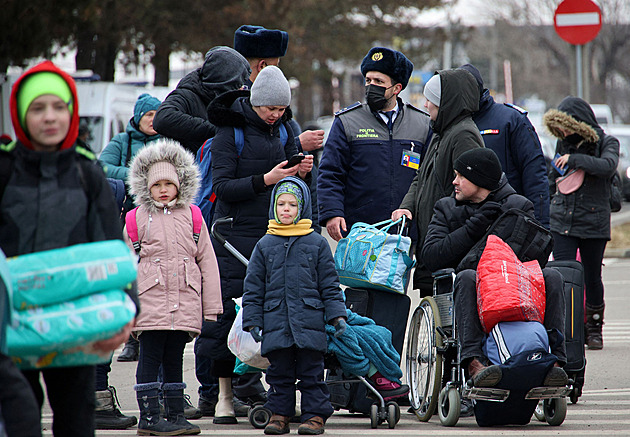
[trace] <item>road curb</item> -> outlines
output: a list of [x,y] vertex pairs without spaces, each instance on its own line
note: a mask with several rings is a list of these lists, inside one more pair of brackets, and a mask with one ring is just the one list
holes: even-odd
[[607,258],[630,258],[630,248],[606,248],[605,250],[604,257]]

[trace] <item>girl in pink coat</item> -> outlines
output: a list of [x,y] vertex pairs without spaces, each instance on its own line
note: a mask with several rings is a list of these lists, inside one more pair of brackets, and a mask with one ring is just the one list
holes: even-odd
[[[206,224],[202,224],[198,242],[193,237],[193,216],[190,204],[194,199],[199,186],[199,172],[192,155],[176,142],[168,139],[160,139],[140,150],[131,163],[128,185],[138,207],[129,214],[135,214],[139,241],[138,288],[141,307],[134,331],[141,343],[135,386],[140,412],[138,435],[182,435],[199,434],[200,428],[189,423],[184,417],[183,356],[185,345],[200,333],[203,320],[214,321],[222,311],[219,271]],[[161,417],[157,394],[160,388],[164,391],[165,417]],[[163,371],[163,383],[158,383],[158,372],[161,364]],[[127,244],[133,248],[128,232],[124,232]]]

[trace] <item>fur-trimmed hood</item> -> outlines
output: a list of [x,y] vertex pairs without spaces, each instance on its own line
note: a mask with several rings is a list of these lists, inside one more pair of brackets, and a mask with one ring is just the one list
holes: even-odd
[[162,161],[170,163],[175,167],[180,184],[179,192],[173,207],[183,207],[193,202],[195,198],[200,185],[200,172],[191,152],[184,149],[178,142],[166,138],[162,138],[140,149],[131,162],[128,182],[129,190],[133,197],[135,205],[144,205],[151,210],[157,210],[161,207],[152,199],[148,185],[148,173],[150,168],[154,163]]
[[551,109],[544,114],[543,119],[543,123],[547,130],[556,138],[563,140],[564,136],[560,129],[565,129],[576,133],[585,139],[585,143],[598,143],[603,135],[603,131],[597,122],[594,114],[589,104],[582,99],[570,96],[564,99],[560,104],[557,109]]

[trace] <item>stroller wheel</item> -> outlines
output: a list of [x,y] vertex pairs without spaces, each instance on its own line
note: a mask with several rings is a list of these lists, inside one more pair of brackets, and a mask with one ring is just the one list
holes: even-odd
[[379,409],[378,405],[375,403],[371,405],[370,412],[370,424],[372,429],[376,429],[379,423]]
[[252,426],[257,429],[262,429],[266,427],[270,420],[272,414],[270,410],[266,408],[262,405],[257,405],[251,408],[248,415],[249,420]]

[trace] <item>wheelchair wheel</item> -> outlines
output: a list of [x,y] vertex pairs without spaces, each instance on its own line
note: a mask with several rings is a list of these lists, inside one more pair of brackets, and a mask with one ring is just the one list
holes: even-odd
[[266,408],[261,404],[253,407],[249,409],[248,418],[250,423],[254,428],[258,429],[262,429],[266,427],[270,420],[272,414],[270,410]]
[[436,333],[436,328],[441,326],[439,311],[433,297],[426,297],[421,300],[420,304],[414,312],[410,325],[407,342],[406,372],[407,380],[410,386],[409,398],[412,407],[419,420],[425,422],[429,420],[433,414],[438,401],[442,375],[442,356],[437,353],[437,348],[442,346],[442,337]]
[[545,418],[548,424],[552,426],[557,426],[561,425],[564,421],[566,417],[567,409],[567,403],[566,398],[553,398],[544,400],[543,406]]
[[534,411],[534,415],[537,420],[541,422],[546,422],[546,420],[544,410],[544,404],[543,400],[540,400],[536,407]]
[[390,429],[394,429],[396,424],[400,421],[400,408],[396,402],[391,401],[386,404],[387,412],[387,421]]
[[442,425],[445,426],[451,427],[456,425],[460,416],[461,410],[461,396],[457,389],[453,387],[444,387],[440,392],[438,402],[438,414]]

